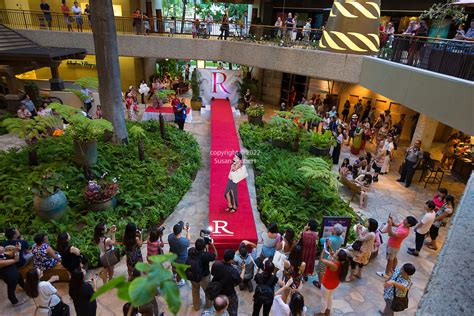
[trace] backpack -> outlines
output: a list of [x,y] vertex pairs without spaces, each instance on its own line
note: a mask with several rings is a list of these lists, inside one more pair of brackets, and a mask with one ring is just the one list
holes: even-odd
[[265,284],[258,284],[255,290],[254,299],[256,302],[257,300],[263,303],[264,304],[269,304],[273,302],[274,296],[274,291],[269,285]]
[[186,263],[186,264],[190,266],[186,269],[185,274],[188,280],[196,282],[200,282],[201,281],[203,277],[202,264],[199,256],[197,255],[192,255],[194,256],[188,256]]

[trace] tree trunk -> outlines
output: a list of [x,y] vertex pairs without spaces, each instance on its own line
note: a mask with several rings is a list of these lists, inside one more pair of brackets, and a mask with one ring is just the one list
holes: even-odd
[[138,148],[139,160],[141,161],[145,160],[145,156],[144,143],[142,138],[141,137],[138,141]]
[[166,138],[166,134],[164,118],[160,113],[159,118],[159,120],[160,130],[161,137],[164,141]]
[[95,50],[97,71],[98,75],[100,103],[102,106],[104,117],[112,123],[114,130],[114,143],[128,143],[128,134],[125,122],[125,116],[123,108],[118,54],[116,28],[112,4],[112,0],[90,0],[91,12],[91,20],[93,28],[93,34]]
[[183,12],[181,24],[181,33],[185,32],[184,31],[184,25],[186,10],[187,0],[182,0],[183,4]]
[[38,165],[37,150],[36,146],[30,146],[28,149],[28,156],[29,166],[36,166]]

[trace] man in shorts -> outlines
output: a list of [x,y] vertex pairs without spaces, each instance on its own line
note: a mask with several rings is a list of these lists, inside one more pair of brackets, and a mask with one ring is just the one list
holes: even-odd
[[[387,263],[385,271],[375,272],[380,276],[386,279],[390,278],[393,272],[396,267],[398,262],[397,257],[399,251],[402,243],[408,236],[410,232],[410,228],[416,225],[418,222],[415,217],[411,216],[407,216],[402,223],[397,224],[393,222],[391,215],[389,215],[386,226],[382,231],[388,233],[389,237],[387,242],[387,246],[386,253]],[[398,227],[393,231],[393,226]]]
[[[331,243],[331,248],[335,253],[340,248],[344,241],[344,237],[342,236],[344,229],[342,225],[337,223],[333,226],[332,231],[332,235],[324,238],[320,238],[320,242],[322,251],[324,251],[324,245],[327,239],[329,239]],[[314,285],[319,288],[321,287],[321,281],[325,271],[325,266],[320,260],[316,268],[318,275],[318,281],[313,281]],[[327,253],[323,256],[326,260],[329,256],[329,253]]]

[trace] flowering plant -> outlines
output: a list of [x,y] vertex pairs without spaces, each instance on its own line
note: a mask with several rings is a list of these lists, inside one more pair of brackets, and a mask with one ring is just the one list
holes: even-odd
[[105,174],[98,180],[90,180],[86,186],[84,193],[84,197],[88,203],[98,203],[106,201],[116,196],[119,190],[119,185],[116,178],[113,178],[111,182],[103,178],[107,175]]

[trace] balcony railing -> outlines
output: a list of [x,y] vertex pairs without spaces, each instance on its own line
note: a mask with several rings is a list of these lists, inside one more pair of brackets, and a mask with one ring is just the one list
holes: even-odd
[[[154,17],[143,19],[135,19],[131,17],[115,17],[116,33],[123,34],[156,35],[177,37],[216,38],[220,36],[241,41],[251,41],[289,47],[294,46],[306,48],[316,48],[322,33],[320,29],[304,29],[300,27],[291,29],[280,27],[250,24],[229,23],[226,28],[220,23],[208,23],[189,20],[173,20],[168,18],[160,19]],[[40,11],[8,10],[0,10],[0,24],[4,24],[10,28],[81,32],[92,32],[92,24],[88,16],[83,15],[79,18],[73,15],[67,16],[61,13],[51,12],[49,16]]]
[[[309,49],[317,49],[322,33],[322,29],[311,29],[279,27],[264,25],[230,23],[226,29],[221,23],[208,23],[186,20],[158,19],[154,17],[138,20],[131,17],[115,17],[116,32],[120,34],[131,34],[196,38],[218,39],[222,35],[236,41],[252,42],[260,44]],[[474,80],[474,42],[411,36],[395,35],[381,49],[378,57],[395,62],[469,80]],[[82,15],[80,20],[74,15],[67,16],[57,12],[51,12],[49,16],[40,11],[8,10],[1,9],[0,14],[0,23],[12,28],[21,29],[32,29],[62,31],[85,32],[92,32],[92,24],[87,15]]]
[[419,37],[406,35],[395,35],[387,44],[387,45],[380,50],[379,57],[387,60],[427,70],[472,81],[474,81],[474,42],[423,37]]

